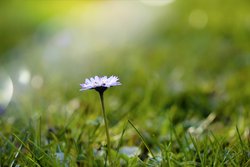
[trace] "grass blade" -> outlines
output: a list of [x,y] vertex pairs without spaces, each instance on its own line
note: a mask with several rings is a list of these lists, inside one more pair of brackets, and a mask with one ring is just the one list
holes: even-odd
[[128,121],[130,124],[136,131],[140,137],[143,143],[148,150],[152,156],[154,159],[155,157],[155,156],[145,141],[143,137],[139,131],[133,124],[129,119]]

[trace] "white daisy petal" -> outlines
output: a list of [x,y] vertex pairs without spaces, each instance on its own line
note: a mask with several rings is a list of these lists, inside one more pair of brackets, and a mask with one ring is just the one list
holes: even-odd
[[113,86],[117,86],[121,85],[121,83],[117,81],[120,79],[116,76],[110,76],[109,78],[106,76],[101,77],[95,76],[96,77],[92,77],[89,79],[85,79],[85,83],[81,84],[80,83],[81,88],[80,91],[82,91],[92,89],[96,89],[98,91],[102,91],[107,90],[105,89]]
[[93,83],[95,81],[93,77],[90,78],[91,83]]
[[85,82],[86,84],[90,84],[92,82],[88,79],[86,79]]

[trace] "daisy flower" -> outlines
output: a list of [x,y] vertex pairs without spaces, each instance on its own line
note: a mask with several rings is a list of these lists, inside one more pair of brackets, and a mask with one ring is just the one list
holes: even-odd
[[109,137],[108,123],[105,109],[104,104],[104,98],[103,94],[106,89],[110,87],[117,86],[121,85],[122,84],[118,81],[119,79],[119,78],[115,76],[110,76],[109,78],[106,76],[100,77],[96,76],[85,80],[85,83],[80,84],[81,88],[80,91],[88,90],[90,89],[94,89],[99,93],[101,102],[102,110],[104,121],[106,134],[107,140],[107,157],[109,157],[109,161],[112,162],[112,158],[110,154],[111,149],[110,136]]
[[109,78],[106,76],[100,77],[96,76],[85,80],[85,83],[80,84],[81,88],[80,91],[88,90],[90,89],[94,89],[98,91],[99,92],[104,92],[107,88],[115,86],[118,86],[122,84],[119,81],[118,83],[119,78],[115,76],[110,76]]

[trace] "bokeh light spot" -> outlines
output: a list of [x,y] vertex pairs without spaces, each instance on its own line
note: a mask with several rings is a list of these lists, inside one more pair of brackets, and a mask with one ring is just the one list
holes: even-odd
[[203,28],[207,25],[208,19],[207,13],[206,12],[202,10],[201,10],[198,9],[194,10],[190,13],[189,18],[189,24],[193,27],[198,29],[202,29]]
[[42,76],[38,75],[36,75],[32,77],[31,82],[31,86],[36,89],[40,89],[43,85],[44,81]]
[[30,72],[26,69],[24,69],[20,71],[18,80],[20,83],[25,85],[29,83],[31,76]]
[[163,6],[171,3],[175,1],[173,0],[140,0],[141,2],[147,5],[154,6]]
[[13,84],[11,79],[4,71],[0,69],[0,82],[1,80],[0,85],[0,113],[4,112],[4,111],[8,105],[11,100],[13,93]]

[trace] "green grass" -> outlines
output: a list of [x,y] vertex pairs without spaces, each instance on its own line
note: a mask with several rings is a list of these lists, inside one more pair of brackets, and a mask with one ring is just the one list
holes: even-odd
[[[139,138],[140,134],[130,127],[127,127],[123,132],[122,138],[117,141],[112,140],[112,154],[113,160],[112,164],[116,166],[240,166],[249,166],[249,141],[239,132],[237,127],[233,128],[235,136],[231,137],[226,137],[222,134],[223,137],[216,136],[210,131],[197,135],[191,134],[182,129],[178,130],[174,127],[169,130],[167,136],[159,141],[152,141],[150,135],[145,141]],[[106,147],[103,141],[105,141],[100,122],[96,120],[92,122],[85,122],[78,118],[76,122],[81,122],[82,126],[78,127],[72,125],[49,130],[44,134],[39,134],[39,127],[36,127],[35,122],[31,123],[27,128],[23,129],[23,131],[1,134],[1,166],[13,165],[36,166],[65,166],[104,166],[105,158],[105,151]],[[121,154],[117,151],[121,145],[125,145],[131,143],[140,147],[141,153],[137,156],[129,157],[125,154]],[[154,159],[145,147],[149,147],[156,154]],[[133,139],[130,138],[134,135]]]
[[[199,3],[195,1],[190,2],[176,1],[166,13],[162,12],[145,34],[119,47],[97,47],[91,54],[99,56],[77,58],[76,53],[69,53],[57,62],[47,64],[42,56],[46,47],[43,41],[31,45],[27,44],[18,49],[7,58],[1,55],[1,59],[6,60],[3,66],[11,77],[15,87],[14,96],[5,113],[0,116],[0,166],[91,166],[105,166],[107,149],[104,123],[98,94],[93,91],[79,92],[80,84],[86,78],[96,75],[117,75],[120,79],[122,86],[112,88],[105,91],[105,104],[110,134],[111,148],[110,155],[113,162],[108,162],[107,166],[226,166],[250,166],[250,79],[250,75],[249,8],[248,1],[241,1],[236,4],[231,1],[212,1]],[[31,75],[39,74],[44,78],[44,84],[39,90],[31,87],[18,84],[18,71],[23,65],[31,71]],[[190,13],[197,9],[205,11],[208,16],[208,24],[202,29],[197,29],[188,24]],[[44,26],[39,32],[48,38],[57,31]],[[49,17],[41,12],[40,17]],[[38,24],[36,19],[32,17],[36,21],[29,25]],[[74,46],[70,46],[69,50],[75,50]],[[65,25],[57,24],[63,29]]]

